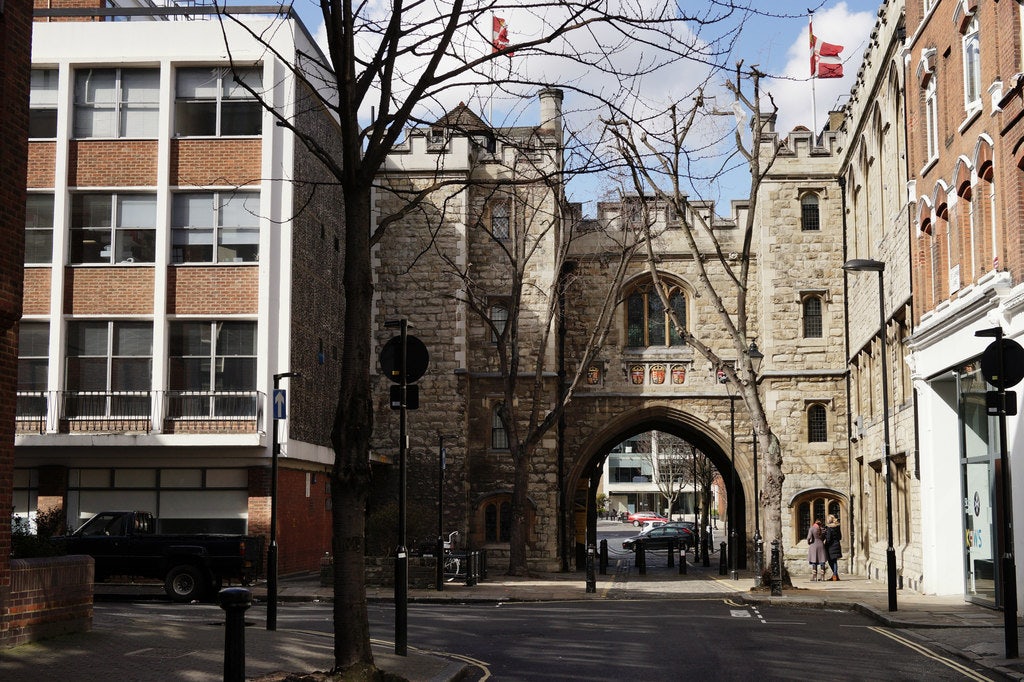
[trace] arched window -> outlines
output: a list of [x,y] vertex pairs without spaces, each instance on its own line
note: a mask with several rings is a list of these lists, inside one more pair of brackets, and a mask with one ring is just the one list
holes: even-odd
[[826,491],[818,491],[799,496],[794,505],[795,513],[793,517],[795,521],[794,536],[795,543],[805,540],[810,527],[814,520],[820,520],[823,524],[827,522],[828,515],[834,515],[842,527],[843,524],[841,500],[836,496]]
[[809,406],[807,410],[807,437],[809,443],[822,442],[827,442],[828,438],[827,421],[827,414],[825,406],[819,403],[814,403]]
[[979,30],[979,24],[976,14],[967,25],[962,40],[964,76],[964,92],[965,108],[969,113],[981,108],[981,68]]
[[806,193],[801,199],[801,229],[804,231],[818,231],[820,227],[819,202],[817,195],[810,193]]
[[483,508],[484,522],[484,542],[506,542],[510,541],[511,523],[511,504],[509,496],[503,496],[486,503]]
[[492,415],[491,448],[494,450],[509,450],[508,435],[505,426],[500,417],[499,412],[500,405],[495,405],[492,409]]
[[[626,346],[633,348],[642,348],[656,346],[682,346],[685,342],[673,324],[660,296],[651,282],[637,287],[629,295],[626,300],[627,334]],[[686,317],[686,298],[684,292],[678,287],[671,287],[669,294],[669,302],[684,330],[687,324]]]
[[823,322],[822,301],[821,297],[814,295],[806,297],[803,302],[803,334],[804,338],[822,338],[823,334]]

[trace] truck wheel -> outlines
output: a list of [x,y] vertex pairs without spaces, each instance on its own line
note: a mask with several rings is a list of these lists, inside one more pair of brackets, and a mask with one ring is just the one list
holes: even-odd
[[172,568],[168,573],[165,582],[165,592],[173,601],[182,603],[200,599],[205,589],[205,579],[201,571],[193,565],[183,564]]

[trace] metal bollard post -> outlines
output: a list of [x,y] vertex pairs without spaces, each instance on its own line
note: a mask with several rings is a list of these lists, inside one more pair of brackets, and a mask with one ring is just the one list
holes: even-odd
[[251,605],[251,593],[248,589],[236,587],[222,589],[219,593],[220,606],[225,612],[225,640],[223,678],[225,682],[244,682],[245,676],[245,632],[244,613]]
[[673,539],[668,549],[667,554],[667,567],[672,569],[675,565],[674,562],[676,547],[676,541],[677,540]]
[[636,553],[635,564],[637,567],[640,575],[646,575],[646,560],[644,544],[642,540],[637,540],[635,544],[635,549]]
[[595,545],[591,544],[587,546],[586,567],[586,593],[596,593],[595,559],[596,550]]
[[773,540],[771,544],[772,545],[771,554],[771,596],[782,596],[782,578],[781,559],[780,544],[778,540]]
[[728,553],[727,544],[723,541],[720,545],[720,556],[719,575],[727,575],[728,571],[727,563],[728,559]]
[[686,547],[685,543],[679,542],[679,575],[687,575],[687,568]]
[[477,582],[477,564],[478,556],[476,551],[469,551],[467,558],[467,569],[466,586],[476,586]]
[[599,573],[602,575],[606,575],[608,566],[608,543],[607,539],[603,539],[600,541],[599,560]]
[[755,568],[755,587],[761,587],[763,583],[764,563],[764,554],[763,540],[758,531],[755,531],[754,544]]

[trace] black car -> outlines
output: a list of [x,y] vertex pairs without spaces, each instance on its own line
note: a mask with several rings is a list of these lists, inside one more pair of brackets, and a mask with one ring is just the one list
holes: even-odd
[[642,541],[645,550],[654,549],[665,549],[680,546],[688,549],[695,544],[695,537],[692,530],[680,524],[686,522],[674,522],[655,527],[644,534],[629,538],[623,542],[623,548],[632,551],[638,541]]

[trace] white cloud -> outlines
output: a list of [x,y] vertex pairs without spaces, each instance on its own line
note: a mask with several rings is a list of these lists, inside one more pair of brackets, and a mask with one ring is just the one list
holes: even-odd
[[810,77],[810,55],[808,30],[806,24],[799,35],[795,36],[787,52],[788,60],[781,72],[781,77],[767,82],[765,88],[773,97],[779,109],[777,128],[784,135],[799,124],[810,129],[815,121],[819,131],[826,124],[828,112],[838,104],[842,105],[854,82],[868,44],[868,37],[876,19],[875,11],[851,11],[846,2],[840,2],[833,7],[815,14],[813,20],[815,34],[820,40],[843,46],[844,77],[836,79],[815,79],[813,85],[816,116],[812,116],[812,85]]

